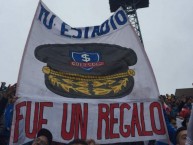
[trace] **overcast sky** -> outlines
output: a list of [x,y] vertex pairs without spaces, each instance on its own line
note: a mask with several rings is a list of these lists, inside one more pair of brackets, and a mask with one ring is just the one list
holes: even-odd
[[[181,88],[192,88],[193,78],[193,18],[193,0],[150,0],[149,8],[138,9],[137,12],[141,30],[145,48],[147,54],[151,63],[158,85],[161,94],[174,94],[176,89]],[[38,0],[0,0],[0,82],[7,82],[7,85],[16,83],[19,71],[20,64],[23,52],[32,21],[38,4]],[[111,15],[108,0],[42,0],[55,14],[72,27],[79,27],[99,25],[107,19]]]

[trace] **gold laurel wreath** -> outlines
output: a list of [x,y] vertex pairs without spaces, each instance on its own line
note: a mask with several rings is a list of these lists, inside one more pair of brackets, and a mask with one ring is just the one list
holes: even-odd
[[[62,72],[55,71],[48,67],[43,67],[43,72],[48,75],[48,78],[50,82],[53,86],[59,87],[65,91],[68,92],[71,90],[78,93],[82,93],[88,95],[88,96],[92,96],[92,94],[96,95],[94,96],[107,95],[111,93],[115,93],[113,94],[119,93],[122,89],[126,87],[129,81],[128,75],[129,76],[134,76],[135,74],[134,70],[129,69],[128,71],[124,73],[120,73],[112,75],[104,76],[99,76],[83,75],[70,73]],[[92,93],[90,92],[89,87],[89,85],[92,89]]]

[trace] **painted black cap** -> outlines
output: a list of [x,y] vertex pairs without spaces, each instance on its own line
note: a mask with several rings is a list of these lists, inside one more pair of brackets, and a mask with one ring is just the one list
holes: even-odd
[[[134,71],[128,73],[129,67],[135,65],[137,62],[137,56],[135,52],[130,48],[123,47],[116,45],[111,44],[93,43],[83,43],[79,44],[49,44],[41,45],[36,48],[34,53],[36,58],[40,61],[46,63],[46,66],[42,69],[45,74],[45,83],[48,89],[57,94],[68,97],[77,98],[116,98],[122,96],[131,92],[133,88],[134,84],[134,79],[132,75]],[[117,83],[122,81],[122,84]],[[124,79],[127,78],[127,80]]]

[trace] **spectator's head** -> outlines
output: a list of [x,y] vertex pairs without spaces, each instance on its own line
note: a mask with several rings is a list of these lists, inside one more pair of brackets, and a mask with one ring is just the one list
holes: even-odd
[[185,127],[181,127],[177,129],[176,134],[176,145],[185,145],[187,134],[187,128]]
[[35,138],[32,144],[33,145],[51,145],[52,141],[52,135],[50,131],[46,129],[42,128],[42,130],[41,128],[37,135],[36,140]]
[[67,145],[88,145],[86,141],[81,139],[76,139],[72,141]]

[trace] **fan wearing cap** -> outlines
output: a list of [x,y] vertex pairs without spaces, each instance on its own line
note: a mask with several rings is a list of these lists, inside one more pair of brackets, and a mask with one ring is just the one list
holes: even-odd
[[22,145],[51,145],[52,143],[52,137],[53,139],[52,134],[49,130],[43,128],[40,130],[39,131],[36,138],[34,140],[24,144]]

